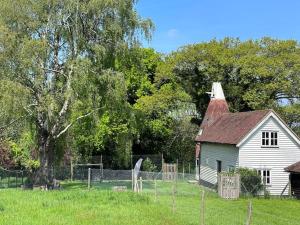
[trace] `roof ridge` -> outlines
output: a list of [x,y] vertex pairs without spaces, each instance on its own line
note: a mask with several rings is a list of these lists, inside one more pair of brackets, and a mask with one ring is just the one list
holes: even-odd
[[274,110],[270,109],[264,109],[262,110],[255,110],[251,111],[237,112],[227,112],[222,114],[222,115],[226,115],[239,114],[244,114],[248,113],[251,114],[249,113],[261,112],[265,111],[266,112],[274,112]]
[[[203,130],[203,134],[199,137],[200,143],[202,137],[202,141],[214,142],[213,139],[215,139],[215,142],[222,141],[218,143],[236,144],[243,138],[253,130],[264,118],[270,114],[274,110],[266,109],[261,110],[257,110],[244,112],[240,112],[232,113],[233,112],[224,113],[217,118],[216,120]],[[230,137],[231,140],[228,139],[227,142],[221,139],[215,135],[210,134],[210,132],[218,133],[226,130],[228,126],[234,129],[240,130],[240,132],[234,132],[237,137]],[[245,127],[240,127],[240,124],[244,124]],[[229,135],[223,134],[224,138]],[[232,127],[234,123],[236,127]],[[213,127],[218,127],[217,130]]]

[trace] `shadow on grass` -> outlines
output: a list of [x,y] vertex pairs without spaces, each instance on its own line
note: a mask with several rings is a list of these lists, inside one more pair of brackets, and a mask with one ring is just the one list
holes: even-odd
[[64,191],[65,190],[74,190],[83,189],[87,189],[87,183],[82,182],[78,181],[72,181],[74,182],[69,181],[71,182],[64,182],[61,184]]

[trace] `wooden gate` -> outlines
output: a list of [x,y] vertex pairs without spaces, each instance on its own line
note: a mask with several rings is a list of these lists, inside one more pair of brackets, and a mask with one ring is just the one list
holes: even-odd
[[163,163],[163,167],[162,172],[163,170],[162,176],[163,180],[173,180],[177,179],[177,164],[173,164]]
[[238,174],[224,174],[220,173],[218,176],[218,193],[220,197],[227,199],[237,199],[239,198],[240,190],[240,175]]

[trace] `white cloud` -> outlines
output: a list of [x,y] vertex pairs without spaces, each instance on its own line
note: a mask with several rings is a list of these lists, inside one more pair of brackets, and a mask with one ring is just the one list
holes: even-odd
[[173,29],[168,30],[167,32],[167,36],[172,39],[177,38],[179,35],[179,30],[173,28]]

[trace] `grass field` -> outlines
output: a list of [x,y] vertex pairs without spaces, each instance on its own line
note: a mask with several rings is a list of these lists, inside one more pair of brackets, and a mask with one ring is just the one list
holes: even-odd
[[[144,187],[145,191],[142,195],[129,192],[113,192],[109,189],[116,184],[113,182],[109,183],[105,182],[95,187],[88,191],[85,184],[75,183],[65,183],[62,191],[42,191],[38,190],[28,191],[13,189],[0,189],[0,224],[11,225],[80,225],[120,225],[193,225],[200,224],[200,194],[202,190],[196,185],[185,183],[178,183],[175,201],[175,212],[173,212],[172,183],[157,183],[158,194],[157,201],[155,201],[153,189],[153,183],[145,183]],[[267,199],[252,199],[253,205],[253,225],[300,225],[300,201],[295,200]],[[248,200],[243,198],[233,201],[224,200],[217,197],[215,193],[210,192],[206,192],[205,209],[205,225],[232,225],[245,224]],[[122,184],[130,187],[129,181]]]

